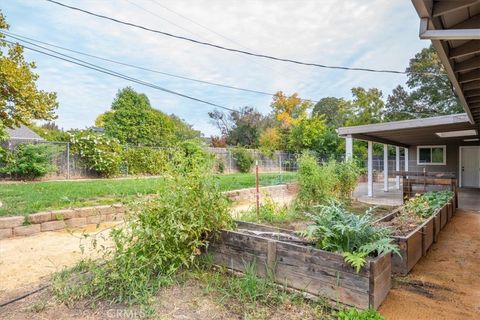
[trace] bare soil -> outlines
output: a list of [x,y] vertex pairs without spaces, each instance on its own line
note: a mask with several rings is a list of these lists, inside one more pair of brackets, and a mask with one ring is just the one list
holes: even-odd
[[395,236],[406,236],[416,229],[420,225],[426,220],[421,218],[412,213],[401,212],[392,219],[388,221],[383,221],[375,223],[377,226],[386,227],[392,230],[392,234]]
[[447,319],[451,320],[458,319],[479,319],[480,309],[480,214],[470,211],[457,210],[459,211],[441,232],[437,243],[433,245],[426,257],[422,258],[407,277],[395,279],[393,288],[380,308],[380,312],[387,320],[408,319]]

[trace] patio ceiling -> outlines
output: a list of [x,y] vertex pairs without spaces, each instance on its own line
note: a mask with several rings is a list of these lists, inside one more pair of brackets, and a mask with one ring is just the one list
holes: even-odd
[[412,0],[416,10],[421,19],[420,28],[420,38],[431,40],[446,70],[455,92],[459,98],[471,123],[480,123],[480,0]]
[[[367,125],[339,128],[337,131],[340,136],[345,137],[350,136],[359,140],[371,141],[386,144],[403,147],[408,147],[414,145],[420,145],[439,144],[453,142],[461,142],[467,139],[472,139],[479,138],[480,125],[471,123],[468,118],[467,114],[458,114],[420,119],[407,120]],[[441,137],[436,133],[455,132],[463,131],[465,130],[473,131],[477,133],[473,136],[467,134],[456,137]]]

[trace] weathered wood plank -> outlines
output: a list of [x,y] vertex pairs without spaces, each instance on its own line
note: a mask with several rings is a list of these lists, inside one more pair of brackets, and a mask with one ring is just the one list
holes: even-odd
[[447,206],[443,206],[440,212],[440,220],[441,224],[440,228],[443,229],[445,226],[447,222],[448,213],[448,209]]
[[427,253],[427,252],[433,243],[434,235],[434,219],[435,218],[431,217],[423,224],[422,233],[422,253],[424,257]]
[[423,254],[422,253],[422,234],[421,230],[419,230],[407,240],[407,269],[406,273],[410,272],[410,271],[421,258]]
[[371,266],[371,269],[380,272],[374,276],[370,278],[370,303],[369,301],[370,306],[376,309],[379,307],[386,297],[391,287],[391,254],[382,257],[380,261],[376,263],[372,261],[371,264],[378,264],[378,266]]

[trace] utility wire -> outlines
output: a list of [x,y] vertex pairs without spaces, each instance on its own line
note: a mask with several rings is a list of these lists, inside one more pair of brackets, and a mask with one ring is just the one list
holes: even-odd
[[[90,69],[132,82],[136,83],[161,91],[175,95],[198,102],[202,103],[223,109],[234,112],[238,112],[237,110],[194,97],[171,90],[161,87],[157,85],[134,78],[112,70],[87,62],[71,56],[66,55],[57,51],[49,49],[45,47],[32,43],[31,44],[51,52],[56,53],[54,54],[50,53],[21,44],[10,41],[4,39],[5,42],[15,45],[17,44],[24,48],[55,58]],[[21,41],[29,43],[28,41],[23,40]]]
[[[25,39],[52,47],[67,51],[100,60],[141,70],[181,79],[225,88],[241,91],[264,95],[269,96],[275,96],[275,93],[268,92],[234,86],[203,80],[188,77],[179,75],[156,70],[123,62],[118,61],[83,52],[60,46],[35,39],[13,33],[9,31],[0,31],[0,35],[2,33],[11,38],[33,44]],[[309,101],[314,103],[318,102],[317,100],[307,99],[301,99],[304,101]]]
[[[215,48],[227,51],[234,52],[257,57],[301,65],[330,69],[334,69],[352,71],[358,71],[378,73],[401,74],[407,74],[407,72],[405,71],[382,69],[361,68],[357,67],[336,66],[313,63],[278,57],[262,54],[253,53],[248,51],[227,47],[182,36],[150,28],[104,15],[100,14],[52,0],[45,0],[51,3],[96,17],[109,20],[121,24],[147,31],[182,40],[201,45]],[[426,75],[439,76],[436,73],[421,73]]]

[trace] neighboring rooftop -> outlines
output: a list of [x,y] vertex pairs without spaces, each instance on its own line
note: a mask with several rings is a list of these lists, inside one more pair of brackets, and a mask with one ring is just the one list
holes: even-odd
[[20,125],[22,126],[13,129],[7,128],[6,131],[11,140],[29,140],[38,141],[45,140],[42,138],[32,130],[24,125]]

